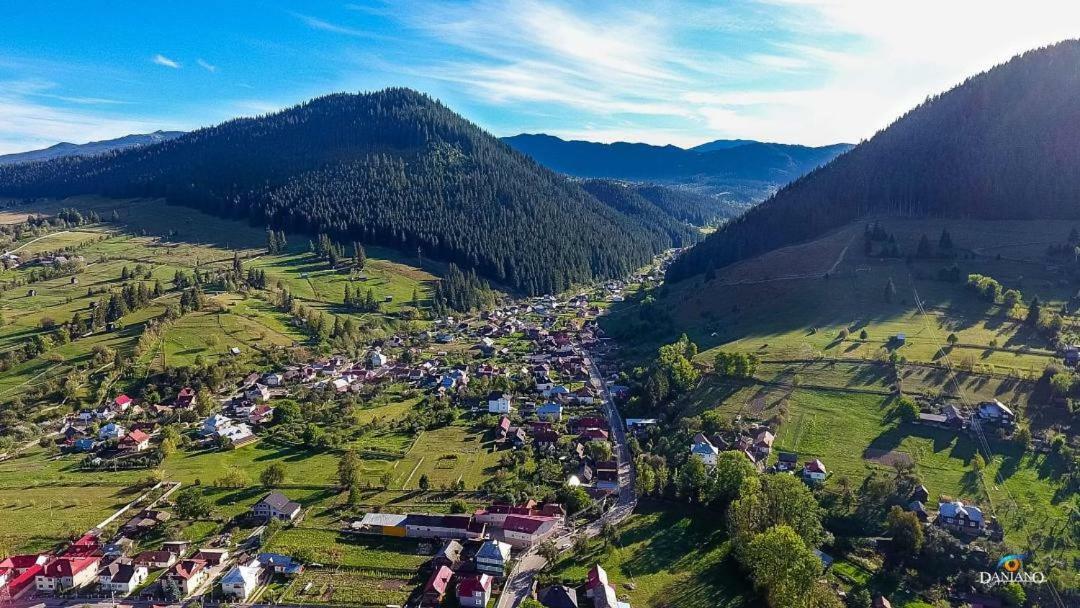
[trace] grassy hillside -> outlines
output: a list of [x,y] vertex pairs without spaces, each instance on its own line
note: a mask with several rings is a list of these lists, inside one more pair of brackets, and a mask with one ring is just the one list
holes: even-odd
[[[120,286],[123,269],[142,268],[141,280],[149,284],[159,281],[168,288],[176,272],[228,267],[236,253],[247,267],[266,271],[269,285],[281,284],[308,307],[346,317],[377,331],[385,331],[403,308],[410,306],[414,293],[422,304],[427,301],[441,264],[409,260],[390,250],[369,247],[364,280],[352,281],[353,288],[371,289],[381,305],[379,313],[352,313],[341,306],[349,276],[326,268],[307,252],[308,242],[291,243],[287,251],[273,255],[265,253],[265,233],[247,224],[213,217],[189,208],[167,205],[159,200],[120,201],[89,196],[5,209],[4,221],[24,221],[28,213],[48,213],[67,206],[96,211],[105,218],[116,212],[118,221],[52,233],[17,243],[13,250],[28,255],[65,250],[85,257],[87,267],[73,278],[66,276],[27,283],[34,266],[25,266],[0,272],[0,283],[10,287],[0,292],[0,352],[20,346],[44,331],[42,324],[67,322],[77,311],[84,315],[103,292]],[[154,348],[139,359],[148,371],[193,364],[198,360],[209,363],[228,355],[233,346],[241,349],[240,357],[256,367],[263,352],[308,344],[310,335],[258,293],[247,295],[209,293],[212,306],[177,319]],[[96,334],[56,347],[0,373],[0,402],[9,401],[32,386],[63,376],[75,366],[86,368],[96,347],[132,352],[147,321],[161,316],[167,306],[176,304],[180,294],[169,291],[148,306],[126,315],[119,330]]]

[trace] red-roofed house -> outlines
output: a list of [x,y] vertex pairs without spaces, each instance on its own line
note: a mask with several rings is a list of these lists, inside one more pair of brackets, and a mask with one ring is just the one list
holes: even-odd
[[453,575],[453,571],[444,565],[439,567],[431,576],[425,586],[422,596],[421,605],[431,607],[438,606],[442,601],[445,596],[449,582]]
[[204,582],[210,574],[207,562],[202,560],[186,559],[176,563],[162,576],[163,582],[175,583],[180,590],[183,596],[189,595]]
[[175,401],[175,407],[180,408],[187,408],[192,406],[196,395],[195,391],[190,387],[183,387],[179,392]]
[[35,587],[38,591],[51,592],[60,592],[88,585],[96,581],[98,565],[101,557],[91,556],[89,557],[61,557],[47,564],[42,571],[35,578]]
[[132,405],[133,401],[130,397],[125,394],[121,394],[114,399],[114,404],[117,410],[121,411],[121,412],[125,411]]
[[818,458],[805,463],[803,471],[803,475],[804,479],[812,481],[824,481],[828,474],[825,466]]
[[604,441],[608,440],[608,432],[602,429],[596,428],[588,428],[581,432],[580,437],[582,440],[589,441]]
[[502,527],[505,540],[512,545],[520,547],[533,545],[543,540],[554,532],[558,522],[558,518],[532,515],[508,515],[503,522]]
[[459,581],[456,592],[459,603],[462,607],[471,608],[484,608],[490,599],[493,578],[490,575],[484,574],[465,577]]
[[133,430],[120,439],[119,444],[120,449],[135,452],[140,452],[149,448],[150,436],[146,433],[140,430]]
[[75,541],[66,549],[62,553],[62,557],[76,558],[78,557],[101,556],[101,548],[98,537],[93,534],[86,534]]

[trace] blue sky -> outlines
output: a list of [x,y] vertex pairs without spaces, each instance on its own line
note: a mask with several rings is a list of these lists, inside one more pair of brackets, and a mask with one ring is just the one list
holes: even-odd
[[0,28],[0,153],[36,148],[63,140],[81,142],[158,129],[191,129],[238,116],[269,112],[321,94],[406,85],[429,93],[493,133],[546,132],[570,138],[692,145],[713,139],[738,137],[811,144],[865,139],[919,101],[1021,51],[1080,34],[1080,8],[1071,3],[1034,0],[1027,2],[797,0],[561,2],[554,0],[279,1],[173,2],[83,0],[8,3]]

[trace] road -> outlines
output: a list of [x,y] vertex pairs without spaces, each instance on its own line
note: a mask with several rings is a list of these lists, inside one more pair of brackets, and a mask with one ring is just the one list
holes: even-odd
[[[604,402],[604,407],[611,431],[611,438],[614,445],[613,454],[618,462],[619,480],[619,492],[617,502],[598,519],[579,529],[567,530],[551,538],[560,551],[569,550],[575,537],[581,535],[588,537],[597,536],[606,523],[617,524],[630,515],[636,505],[635,482],[635,473],[627,441],[625,423],[591,354],[579,350],[579,354],[586,355],[591,382],[597,387]],[[537,554],[534,547],[519,556],[514,568],[508,576],[495,608],[515,608],[530,594],[536,577],[547,564],[547,560]]]

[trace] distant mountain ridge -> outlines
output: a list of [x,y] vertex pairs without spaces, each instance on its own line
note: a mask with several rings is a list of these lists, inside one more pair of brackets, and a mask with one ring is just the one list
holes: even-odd
[[151,133],[126,135],[118,138],[78,144],[62,142],[43,149],[10,154],[0,155],[0,165],[46,160],[71,156],[89,156],[139,146],[148,145],[170,140],[183,135],[184,131],[163,131],[159,130]]
[[994,220],[1005,219],[1080,219],[1080,69],[1080,41],[1072,40],[1024,53],[924,102],[866,141],[830,163],[781,189],[777,194],[704,240],[670,267],[669,279],[678,280],[791,244],[809,240],[869,214]]
[[96,155],[0,166],[0,194],[24,198],[93,194],[123,198],[157,197],[226,217],[245,218],[255,225],[309,235],[324,233],[338,241],[383,245],[458,265],[528,294],[557,293],[575,284],[627,274],[667,247],[687,245],[697,239],[696,231],[667,222],[662,226],[598,200],[578,185],[515,151],[434,99],[410,89],[388,89],[371,93],[327,95],[267,116],[236,119],[162,142]]
[[851,148],[850,144],[836,144],[819,148],[787,144],[764,143],[750,140],[716,140],[688,150],[671,145],[657,146],[648,144],[619,142],[609,144],[576,140],[566,140],[546,134],[521,134],[502,138],[508,144],[556,171],[579,177],[649,180],[705,177],[788,182],[831,160],[839,154]]

